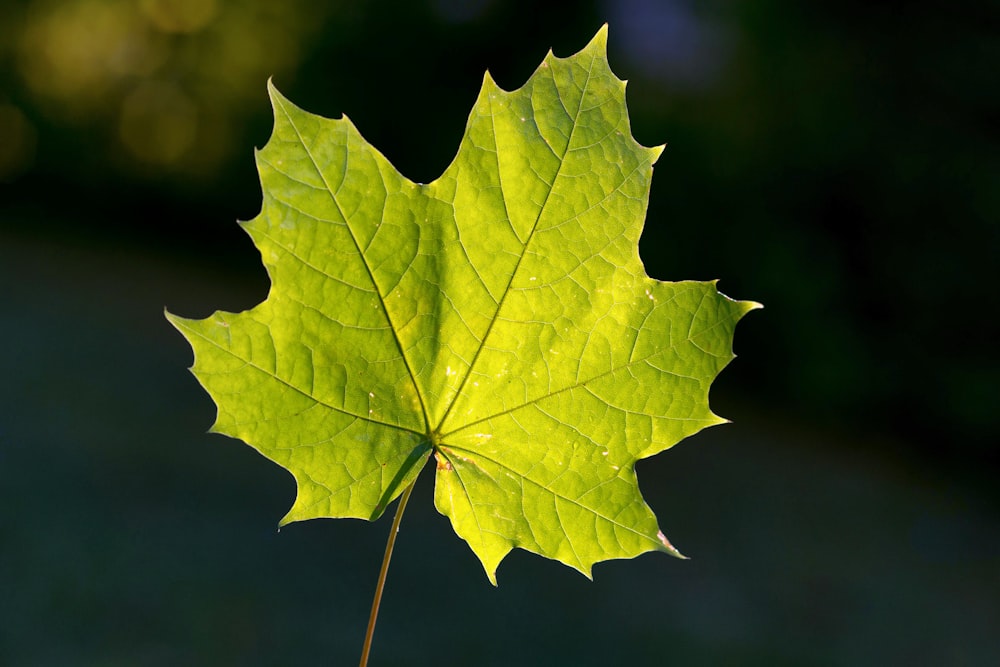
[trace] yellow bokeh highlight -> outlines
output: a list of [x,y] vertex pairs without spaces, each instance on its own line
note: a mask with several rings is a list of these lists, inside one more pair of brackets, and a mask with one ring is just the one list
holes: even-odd
[[140,6],[144,14],[159,31],[170,33],[194,33],[206,27],[215,17],[217,13],[217,7],[214,0],[141,0]]
[[146,82],[135,89],[122,102],[119,120],[119,136],[125,147],[141,161],[153,164],[168,165],[181,159],[193,145],[197,134],[199,112],[197,104],[174,84],[165,82]]
[[[140,173],[175,172],[207,174],[229,158],[234,134],[250,115],[266,110],[265,83],[272,75],[287,83],[336,5],[316,5],[303,0],[281,3],[259,0],[28,0],[16,16],[9,41],[0,40],[0,57],[12,57],[26,94],[26,108],[38,113],[46,123],[94,132],[94,137],[110,137],[127,161],[151,168]],[[1,149],[10,161],[14,143]]]
[[84,0],[53,5],[36,3],[31,6],[19,46],[19,63],[23,78],[33,91],[46,98],[71,99],[74,104],[62,110],[71,117],[103,105],[103,96],[111,84],[121,77],[146,75],[154,71],[167,57],[162,40],[150,37],[142,22],[128,4],[95,0]]

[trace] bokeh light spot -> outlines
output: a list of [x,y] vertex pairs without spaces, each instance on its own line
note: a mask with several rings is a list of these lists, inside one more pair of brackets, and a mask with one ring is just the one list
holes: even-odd
[[171,33],[194,33],[204,28],[215,18],[217,11],[216,3],[212,0],[142,0],[140,7],[144,14],[159,31]]
[[199,112],[197,104],[173,83],[152,81],[141,84],[123,100],[120,113],[119,134],[122,142],[132,155],[140,161],[155,165],[170,165],[182,159],[193,144],[197,133]]

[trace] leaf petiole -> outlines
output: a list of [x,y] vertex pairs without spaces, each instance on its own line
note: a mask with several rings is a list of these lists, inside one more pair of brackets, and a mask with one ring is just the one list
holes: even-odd
[[373,635],[388,569],[402,516],[416,481],[415,479],[404,491],[398,505],[387,542],[386,548],[377,583],[376,590],[371,610],[362,653],[359,665],[363,667],[367,665],[372,643]]

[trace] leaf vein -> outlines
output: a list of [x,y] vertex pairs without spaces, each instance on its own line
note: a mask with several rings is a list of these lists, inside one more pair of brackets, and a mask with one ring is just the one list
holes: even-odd
[[[392,322],[384,297],[380,290],[374,274],[351,226],[347,224],[348,230],[360,257],[378,296],[381,309],[390,326],[396,346],[399,350],[409,374],[416,394],[420,402],[424,423],[430,433],[430,425],[427,407],[414,371],[406,355],[404,347]],[[339,213],[346,223],[348,219],[326,177],[306,143],[303,139],[300,131],[283,103],[280,103],[283,113],[298,137],[302,147],[316,171],[326,186],[330,196]]]

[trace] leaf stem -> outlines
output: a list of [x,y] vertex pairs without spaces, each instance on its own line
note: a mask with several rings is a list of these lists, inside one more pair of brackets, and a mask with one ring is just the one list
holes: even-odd
[[366,667],[370,653],[373,636],[381,599],[387,575],[388,568],[404,510],[415,485],[415,479],[404,491],[399,502],[388,539],[384,556],[379,575],[375,594],[371,610],[359,667]]

